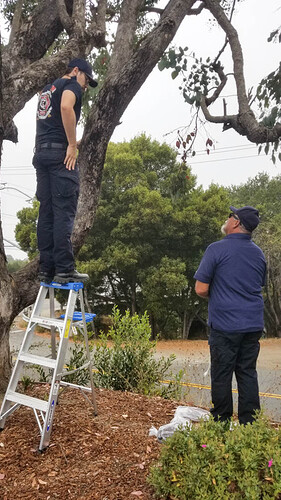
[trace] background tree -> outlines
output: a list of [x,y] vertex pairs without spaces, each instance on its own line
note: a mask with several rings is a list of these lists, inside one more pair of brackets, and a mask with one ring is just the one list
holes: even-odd
[[214,185],[205,191],[200,187],[196,187],[196,179],[185,165],[178,163],[176,152],[165,144],[161,144],[142,135],[127,143],[110,144],[107,153],[99,205],[94,224],[86,243],[79,253],[80,267],[90,274],[91,280],[88,295],[96,312],[110,313],[112,304],[117,304],[120,309],[130,308],[132,312],[149,312],[154,334],[160,332],[164,335],[180,335],[187,339],[192,321],[205,306],[204,301],[199,301],[194,292],[194,282],[193,275],[208,244],[221,236],[220,227],[229,208],[226,190]]
[[[79,156],[81,176],[81,192],[73,237],[74,249],[76,253],[84,242],[93,222],[97,206],[107,145],[114,130],[125,110],[169,45],[185,16],[198,15],[205,7],[212,13],[228,37],[232,52],[239,105],[239,115],[222,119],[227,127],[229,122],[240,134],[248,133],[249,138],[261,143],[280,139],[280,129],[277,125],[271,130],[258,126],[250,110],[245,90],[241,49],[237,35],[224,12],[228,2],[221,3],[216,0],[203,0],[196,9],[197,0],[172,0],[164,2],[164,8],[158,8],[155,0],[3,0],[4,13],[10,24],[10,36],[7,45],[1,45],[0,62],[0,148],[4,139],[17,141],[17,131],[13,121],[14,116],[22,109],[27,101],[47,83],[63,73],[68,61],[74,57],[91,55],[97,62],[97,67],[104,66],[101,86],[88,104],[90,109],[86,122]],[[8,272],[3,242],[2,228],[0,226],[0,389],[4,387],[9,377],[11,365],[8,334],[13,318],[25,307],[34,301],[38,288],[36,277],[38,264],[36,259],[11,276]],[[208,103],[203,95],[203,100],[208,108]],[[100,58],[101,53],[106,57]]]
[[[167,145],[152,140],[143,134],[128,143],[109,144],[104,169],[100,200],[95,221],[86,242],[82,247],[78,256],[80,268],[89,273],[90,280],[87,286],[87,295],[90,308],[100,315],[110,315],[114,303],[121,310],[130,309],[132,313],[148,311],[154,336],[160,332],[165,336],[181,336],[187,339],[192,321],[201,313],[206,321],[206,302],[198,299],[194,292],[194,282],[193,275],[208,244],[221,236],[220,227],[229,209],[226,190],[217,186],[211,186],[206,192],[200,186],[196,188],[196,179],[185,165],[177,162],[177,153]],[[35,239],[35,223],[37,216],[33,208],[27,208],[19,212],[21,230],[17,234],[17,240],[21,246]],[[28,248],[24,248],[30,252],[34,250],[32,246]]]

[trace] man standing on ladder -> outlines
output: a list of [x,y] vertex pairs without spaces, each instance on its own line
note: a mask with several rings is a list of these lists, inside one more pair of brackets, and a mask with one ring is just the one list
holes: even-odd
[[37,180],[37,189],[36,194],[40,204],[37,232],[38,248],[40,252],[39,271],[38,277],[42,281],[49,283],[54,280],[61,283],[86,280],[88,275],[82,274],[75,270],[71,237],[77,206],[79,191],[79,176],[77,164],[77,153],[76,126],[80,116],[81,109],[82,93],[87,90],[88,85],[95,88],[98,84],[93,78],[91,65],[84,59],[77,58],[70,61],[64,76],[45,86],[39,97],[37,112],[37,125],[33,164],[36,170]]

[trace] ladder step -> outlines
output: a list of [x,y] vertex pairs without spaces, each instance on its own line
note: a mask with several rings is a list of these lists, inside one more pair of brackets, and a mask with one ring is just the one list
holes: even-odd
[[58,328],[63,328],[64,320],[55,318],[50,318],[38,316],[32,316],[31,321],[38,324],[43,325],[50,326],[54,326]]
[[48,401],[46,401],[19,393],[11,390],[7,392],[6,397],[7,400],[13,402],[26,406],[36,409],[40,411],[46,412],[48,407]]
[[20,360],[26,362],[53,369],[57,366],[56,365],[57,360],[55,359],[43,357],[41,356],[28,353],[21,353],[18,358]]

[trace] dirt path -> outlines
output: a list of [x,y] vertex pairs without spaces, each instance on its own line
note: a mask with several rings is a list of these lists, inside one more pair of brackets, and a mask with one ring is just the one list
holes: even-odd
[[[157,345],[157,353],[160,355],[167,355],[174,353],[178,359],[185,360],[189,362],[209,362],[209,351],[208,342],[203,340],[169,340],[167,341],[159,341]],[[274,338],[272,339],[263,339],[260,341],[261,347],[258,364],[261,367],[267,368],[268,370],[281,369],[281,339]]]

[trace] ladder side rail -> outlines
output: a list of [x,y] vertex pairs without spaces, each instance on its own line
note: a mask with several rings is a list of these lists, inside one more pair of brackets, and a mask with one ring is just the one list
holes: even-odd
[[[55,318],[55,303],[54,288],[49,288],[49,292],[50,312],[50,318]],[[53,326],[52,325],[50,329],[51,331],[51,354],[53,359],[56,359],[56,340],[55,327]]]
[[[10,391],[16,391],[16,390],[20,376],[21,375],[24,362],[20,360],[20,356],[22,352],[26,352],[30,346],[32,341],[32,335],[36,325],[33,321],[33,316],[38,310],[41,306],[49,290],[41,286],[38,293],[32,313],[21,346],[14,366],[12,372],[5,395],[1,406],[0,413],[0,429],[4,429],[5,422],[8,415],[7,412],[13,403],[7,399],[8,395]],[[5,417],[2,416],[5,414]]]
[[61,379],[61,374],[63,369],[69,337],[69,334],[71,330],[73,314],[78,293],[76,290],[70,290],[68,300],[63,326],[60,337],[60,341],[57,356],[57,362],[53,374],[52,384],[51,385],[48,403],[48,411],[47,411],[40,442],[39,450],[45,449],[49,444],[53,421],[59,390]]
[[92,400],[94,411],[95,416],[98,415],[97,402],[96,403],[95,388],[93,378],[93,370],[92,361],[90,353],[88,338],[87,327],[85,315],[85,309],[84,305],[83,292],[81,288],[79,291],[80,306],[81,308],[83,324],[84,336],[85,343],[87,356],[89,363],[89,369],[90,381]]

